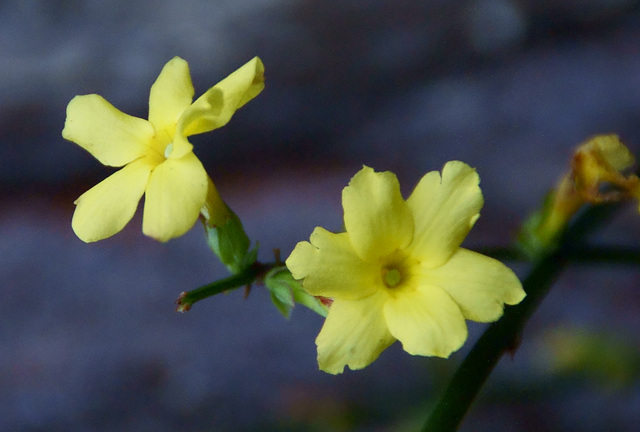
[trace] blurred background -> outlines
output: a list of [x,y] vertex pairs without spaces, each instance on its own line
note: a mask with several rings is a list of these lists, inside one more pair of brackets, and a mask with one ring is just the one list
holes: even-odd
[[[183,237],[162,245],[142,235],[140,214],[117,236],[91,245],[79,241],[70,228],[74,199],[112,172],[75,144],[62,140],[66,104],[77,94],[98,93],[126,113],[146,119],[149,88],[165,63],[176,54],[189,61],[197,96],[257,54],[266,65],[266,89],[222,129],[194,138],[195,149],[227,203],[241,216],[252,239],[260,242],[260,258],[270,262],[275,247],[285,256],[317,226],[341,230],[340,191],[362,164],[396,172],[407,195],[421,176],[455,158],[478,168],[486,201],[482,216],[464,246],[508,245],[523,218],[538,205],[546,190],[563,174],[574,146],[594,134],[617,132],[636,154],[640,148],[640,6],[633,0],[323,0],[111,0],[0,0],[0,410],[1,431],[409,431],[418,430],[439,392],[484,326],[470,323],[471,341],[449,360],[411,357],[396,343],[368,368],[334,377],[317,370],[314,340],[323,320],[299,306],[287,322],[270,303],[263,287],[255,287],[246,301],[238,291],[199,303],[186,315],[174,312],[178,294],[227,275],[208,249],[199,225]],[[528,325],[517,355],[502,360],[464,422],[461,431],[636,431],[640,409],[640,273],[637,268],[604,266],[573,267],[564,274]],[[637,245],[640,239],[638,210],[630,207],[592,240],[606,244]],[[522,277],[528,266],[513,265]]]

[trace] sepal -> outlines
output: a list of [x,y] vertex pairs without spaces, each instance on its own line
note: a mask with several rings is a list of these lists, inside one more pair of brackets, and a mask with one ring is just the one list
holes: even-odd
[[272,301],[278,310],[288,319],[296,303],[302,304],[325,318],[328,313],[328,307],[322,299],[313,296],[306,292],[302,286],[300,281],[295,280],[288,269],[285,267],[275,267],[266,274],[264,280],[264,284],[270,293]]

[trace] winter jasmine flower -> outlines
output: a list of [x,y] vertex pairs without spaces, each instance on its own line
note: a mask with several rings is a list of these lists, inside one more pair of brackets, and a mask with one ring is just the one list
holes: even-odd
[[512,271],[496,260],[460,247],[461,243],[478,218],[483,199],[476,171],[462,162],[454,161],[446,164],[441,175],[436,171],[426,173],[406,202],[402,197],[396,176],[390,172],[376,172],[366,166],[352,178],[342,195],[346,232],[334,234],[318,226],[311,235],[310,242],[299,242],[286,263],[295,278],[303,280],[303,286],[311,295],[333,298],[333,303],[317,340],[319,368],[332,374],[341,373],[346,365],[355,370],[366,367],[397,339],[401,342],[405,351],[413,355],[447,357],[462,346],[467,338],[466,319],[483,322],[495,321],[502,316],[504,304],[516,304],[524,298],[525,294],[518,279]]
[[[633,174],[624,173],[635,164],[635,158],[626,146],[622,143],[617,135],[598,135],[581,144],[575,151],[571,166],[572,179],[576,189],[588,202],[595,203],[618,201],[626,195],[633,196],[638,183],[638,178]],[[615,186],[617,190],[603,191],[601,186],[606,183]]]
[[587,204],[596,205],[617,202],[633,198],[640,198],[640,179],[634,174],[628,172],[635,162],[635,158],[629,150],[621,141],[617,135],[596,135],[577,147],[572,157],[570,168],[548,195],[542,208],[531,215],[525,223],[518,239],[523,251],[534,257],[549,248],[556,247],[558,240],[576,213]]
[[101,240],[117,233],[132,219],[140,199],[145,194],[143,222],[143,233],[162,242],[182,235],[192,227],[201,211],[215,223],[225,221],[227,210],[199,159],[193,154],[189,136],[210,131],[224,126],[238,109],[261,92],[264,86],[264,67],[257,56],[192,102],[194,91],[187,62],[176,56],[165,65],[150,91],[148,120],[133,117],[121,112],[97,94],[77,96],[69,102],[63,137],[81,146],[105,165],[123,168],[80,196],[75,202],[76,206],[71,226],[79,238],[86,242]]

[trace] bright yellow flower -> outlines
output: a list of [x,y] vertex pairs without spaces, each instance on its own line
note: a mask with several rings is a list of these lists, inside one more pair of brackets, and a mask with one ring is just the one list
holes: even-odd
[[317,340],[319,368],[332,374],[341,373],[346,365],[353,369],[363,368],[375,360],[379,354],[396,340],[400,340],[405,351],[413,355],[447,357],[462,346],[467,337],[466,319],[482,322],[495,321],[502,315],[504,304],[516,304],[526,296],[516,275],[499,261],[459,247],[478,217],[483,201],[477,173],[465,163],[454,161],[446,164],[441,175],[436,171],[426,173],[406,202],[402,197],[396,176],[390,172],[377,173],[366,166],[352,178],[342,195],[346,232],[336,234],[319,227],[314,230],[308,242],[300,242],[285,263],[296,279],[303,279],[303,286],[311,294],[335,299]]
[[261,92],[264,87],[264,66],[258,57],[254,58],[213,87],[192,103],[194,92],[187,62],[177,56],[166,64],[150,90],[148,121],[122,113],[97,94],[77,96],[69,102],[63,137],[80,145],[106,166],[124,167],[76,199],[72,227],[79,238],[86,242],[101,240],[117,233],[132,219],[140,199],[145,193],[143,233],[162,242],[182,235],[192,227],[203,207],[213,224],[226,221],[227,211],[200,161],[193,153],[187,137],[223,127],[238,109]]

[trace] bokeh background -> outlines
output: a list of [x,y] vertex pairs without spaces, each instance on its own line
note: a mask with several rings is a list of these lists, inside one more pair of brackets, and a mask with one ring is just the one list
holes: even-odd
[[[263,288],[256,286],[246,301],[238,291],[199,303],[186,315],[174,312],[177,294],[227,275],[208,250],[200,227],[164,245],[142,236],[140,214],[118,236],[95,244],[83,244],[69,227],[75,198],[111,172],[77,146],[61,139],[66,105],[75,94],[98,93],[126,113],[146,118],[149,89],[165,62],[177,54],[189,61],[197,95],[257,54],[266,65],[266,89],[220,130],[194,138],[195,148],[228,204],[241,216],[251,237],[260,243],[260,259],[271,260],[273,247],[286,255],[317,226],[341,230],[340,191],[363,164],[398,173],[406,194],[425,172],[440,168],[447,160],[460,159],[479,169],[486,203],[481,217],[465,246],[508,245],[521,222],[565,169],[573,147],[595,133],[618,132],[636,153],[640,147],[640,6],[633,0],[213,0],[102,1],[94,0],[0,0],[0,431],[347,431],[417,431],[433,402],[471,344],[448,360],[410,357],[396,343],[368,368],[334,377],[317,371],[314,340],[322,319],[299,306],[287,322],[271,304]],[[463,424],[461,431],[635,431],[640,417],[640,297],[638,268],[609,266],[575,267],[566,272],[528,325],[519,352],[502,360]],[[631,207],[592,240],[607,244],[636,245],[640,239],[640,219]],[[471,343],[485,327],[471,324]],[[526,265],[513,265],[520,275],[526,274]]]

